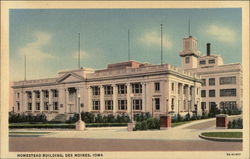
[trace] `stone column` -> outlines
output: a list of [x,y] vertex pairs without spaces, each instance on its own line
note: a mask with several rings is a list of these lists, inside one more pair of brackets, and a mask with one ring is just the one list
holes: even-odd
[[142,112],[145,112],[146,110],[146,83],[145,82],[141,83],[142,85]]
[[35,110],[36,103],[35,100],[35,91],[33,89],[32,94],[32,112],[36,111]]
[[118,109],[118,104],[117,93],[118,95],[117,85],[115,84],[112,85],[113,89],[113,114],[115,114]]
[[53,93],[51,89],[47,90],[49,91],[49,107],[48,111],[53,111],[54,109],[53,108],[53,104],[52,99]]
[[130,83],[126,83],[127,91],[127,113],[130,114],[131,110],[131,96],[130,96],[132,92],[131,88],[131,84]]
[[100,110],[101,114],[105,109],[105,105],[104,96],[104,87],[103,86],[99,86],[100,92]]
[[70,112],[69,107],[69,103],[68,105],[69,101],[69,93],[68,88],[65,88],[65,112],[68,113]]
[[92,88],[89,86],[88,88],[87,86],[88,93],[87,97],[88,95],[88,110],[89,112],[92,111],[92,94],[93,96],[92,92]]
[[184,97],[183,92],[183,86],[184,86],[181,82],[180,89],[180,103],[179,108],[180,110],[178,111],[183,111],[184,105],[184,100],[183,102]]
[[43,104],[44,106],[43,101],[43,90],[39,90],[40,94],[40,112],[44,111],[43,110]]

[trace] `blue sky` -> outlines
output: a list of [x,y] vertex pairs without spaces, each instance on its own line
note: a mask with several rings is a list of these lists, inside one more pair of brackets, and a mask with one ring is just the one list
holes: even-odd
[[160,64],[160,24],[163,24],[163,42],[164,57],[163,62],[177,66],[181,66],[181,59],[178,54],[182,49],[182,39],[188,35],[188,18],[191,22],[191,35],[198,39],[198,49],[205,55],[207,42],[211,43],[212,54],[220,54],[224,59],[224,63],[228,63],[241,62],[241,56],[242,52],[241,43],[242,21],[240,8],[218,9],[50,9],[14,9],[10,10],[10,80],[24,80],[24,53],[27,57],[27,79],[37,79],[42,78],[55,77],[58,71],[68,69],[77,69],[78,33],[81,33],[81,66],[99,69],[105,68],[107,64],[119,62],[128,60],[128,28],[130,31],[131,60],[135,60],[141,62],[147,62],[155,64]]

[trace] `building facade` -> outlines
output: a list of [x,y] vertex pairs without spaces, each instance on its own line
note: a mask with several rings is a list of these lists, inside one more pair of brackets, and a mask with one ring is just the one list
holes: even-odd
[[200,78],[197,74],[185,71],[181,69],[168,64],[159,65],[145,64],[134,61],[129,61],[113,64],[109,64],[106,69],[100,70],[96,70],[88,68],[59,72],[58,77],[45,79],[20,81],[14,83],[12,87],[13,91],[14,111],[20,113],[44,113],[53,117],[58,114],[72,114],[80,111],[105,114],[112,114],[127,113],[129,114],[143,112],[149,112],[154,116],[179,113],[184,115],[188,113],[201,113],[201,100],[200,96],[201,86],[201,82]]
[[199,74],[202,80],[201,97],[202,101],[201,102],[202,110],[207,111],[216,106],[221,109],[225,108],[226,109],[231,109],[236,108],[242,109],[242,99],[243,95],[242,80],[242,67],[240,63],[224,64],[223,59],[220,55],[211,54],[211,45],[209,42],[207,45],[207,52],[206,56],[201,56],[201,53],[198,51],[197,46],[198,42],[194,37],[190,36],[183,39],[183,51],[181,51],[179,55],[182,57],[182,68],[186,71],[188,71]]

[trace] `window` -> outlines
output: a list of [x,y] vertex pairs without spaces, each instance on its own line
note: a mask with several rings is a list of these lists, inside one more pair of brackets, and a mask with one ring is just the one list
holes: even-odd
[[16,92],[16,96],[18,100],[20,96],[20,95],[19,91],[17,94]]
[[236,89],[220,89],[220,97],[231,96],[236,96]]
[[201,108],[203,112],[206,108],[206,102],[201,102]]
[[185,63],[190,63],[190,57],[186,57],[185,59]]
[[201,90],[201,97],[206,97],[206,90]]
[[209,90],[209,97],[215,97],[215,90]]
[[221,85],[230,84],[236,84],[236,76],[231,76],[233,77],[221,77],[220,79],[220,83]]
[[113,101],[111,100],[105,100],[105,110],[113,110]]
[[32,109],[32,103],[30,101],[28,104],[28,111],[31,111]]
[[113,93],[113,87],[109,85],[105,86],[104,87],[104,91],[105,95],[112,95]]
[[54,110],[58,110],[58,102],[53,102],[53,108]]
[[127,110],[127,100],[118,100],[118,109],[121,110]]
[[100,101],[98,100],[93,100],[93,110],[100,110]]
[[178,88],[178,94],[180,94],[181,89],[181,85],[179,83]]
[[206,62],[205,60],[201,60],[199,63],[201,64],[199,65],[203,65],[207,63]]
[[40,92],[36,92],[35,94],[37,99],[38,98],[39,100],[40,96]]
[[172,83],[171,86],[171,90],[174,91],[174,83]]
[[36,105],[36,110],[40,110],[40,102],[37,102]]
[[160,91],[160,83],[159,82],[155,82],[154,84],[155,88],[155,91]]
[[133,102],[133,110],[142,110],[142,100],[140,99],[134,99]]
[[32,98],[32,93],[31,92],[27,92],[27,96],[29,100],[30,99]]
[[174,98],[172,98],[171,101],[171,108],[173,112],[174,109]]
[[49,110],[48,102],[44,102],[44,109],[45,111]]
[[20,104],[21,103],[17,102],[17,110],[20,111]]
[[215,59],[211,59],[207,62],[210,64],[214,64],[215,63]]
[[139,83],[136,83],[132,84],[132,92],[136,94],[137,93],[142,93],[142,85]]
[[127,86],[125,84],[122,84],[118,85],[118,94],[127,94]]
[[45,92],[44,90],[44,98],[48,98],[49,97],[49,93],[47,89]]
[[237,105],[236,101],[222,101],[224,102],[220,102],[220,108],[223,109],[233,109],[237,107]]
[[206,86],[206,79],[201,79],[202,84],[201,82],[202,87],[203,86]]
[[155,98],[155,110],[160,110],[160,98]]
[[92,86],[93,95],[100,95],[100,88],[98,86],[94,86],[93,88]]
[[215,78],[209,78],[209,85],[211,86],[215,85]]
[[53,96],[54,97],[58,97],[58,90],[52,90]]

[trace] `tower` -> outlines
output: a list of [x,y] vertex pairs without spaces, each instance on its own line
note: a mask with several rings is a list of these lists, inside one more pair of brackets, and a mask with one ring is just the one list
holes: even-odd
[[191,36],[190,36],[186,38],[183,38],[183,49],[180,53],[179,55],[182,57],[182,68],[187,69],[197,68],[198,64],[198,59],[201,55],[200,51],[198,51],[197,46],[197,39]]

